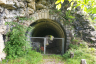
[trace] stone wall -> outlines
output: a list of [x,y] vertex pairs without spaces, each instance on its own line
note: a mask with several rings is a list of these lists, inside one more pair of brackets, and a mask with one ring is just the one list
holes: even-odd
[[[2,58],[3,59],[4,59],[6,55],[3,51],[4,45],[3,35],[7,33],[8,31],[9,26],[7,25],[6,27],[5,22],[17,21],[19,22],[21,21],[17,19],[17,16],[22,17],[26,17],[30,18],[32,17],[35,19],[33,20],[23,21],[23,24],[27,26],[28,26],[37,20],[42,19],[49,19],[54,20],[60,23],[64,28],[66,32],[66,49],[68,49],[68,46],[71,42],[71,38],[72,40],[71,35],[72,37],[71,30],[73,34],[73,31],[70,29],[71,25],[69,26],[65,26],[63,23],[63,21],[68,21],[65,19],[61,19],[61,17],[57,14],[59,13],[51,14],[49,13],[50,9],[48,8],[53,8],[54,10],[54,6],[53,5],[55,4],[50,5],[48,2],[48,1],[52,3],[51,0],[46,1],[48,0],[0,0],[0,62]],[[75,29],[75,33],[78,33],[79,35],[79,32],[82,32],[81,34],[84,35],[82,34],[86,35],[84,34],[89,35],[89,34],[91,35],[92,38],[92,36],[96,37],[96,36],[94,36],[94,33],[96,33],[94,29],[93,29],[91,25],[91,28],[89,24],[91,23],[87,24],[88,21],[85,19],[84,19],[83,15],[80,15],[82,14],[78,12],[80,12],[79,10],[76,14],[74,11],[73,16],[75,13],[76,20],[73,24]],[[61,12],[65,12],[66,11],[64,7],[64,11],[62,8],[63,11]],[[96,39],[94,38],[93,38],[95,42],[96,42]],[[84,38],[85,38],[85,36],[81,36]],[[89,28],[91,29],[87,29],[87,27]],[[83,31],[82,30],[81,28],[83,28]],[[86,32],[85,30],[86,27]],[[89,37],[91,36],[89,36],[87,36]]]
[[[56,14],[49,14],[49,10],[51,10],[47,8],[51,6],[45,6],[48,5],[48,1],[47,3],[46,0],[0,0],[0,61],[6,57],[6,54],[3,52],[4,46],[3,34],[4,36],[8,31],[10,27],[7,25],[6,27],[5,22],[9,22],[14,21],[20,22],[20,20],[18,20],[17,16],[22,17],[26,17],[31,18],[32,17],[35,19],[33,20],[23,21],[23,24],[26,26],[28,26],[37,20],[42,19],[49,19],[54,20],[62,24],[63,28],[64,27],[66,26],[63,26],[62,22],[64,21],[60,21],[59,16]],[[67,42],[70,43],[71,42],[70,39],[68,31],[67,34],[68,36],[67,39],[68,37]],[[66,30],[67,31],[67,27]]]
[[[22,17],[29,17],[35,13],[36,9],[36,7],[38,7],[36,3],[35,4],[35,0],[0,0],[0,61],[6,57],[6,54],[3,52],[4,46],[3,34],[6,34],[8,32],[8,28],[10,27],[6,26],[5,27],[5,22],[18,21],[17,17],[16,19],[17,16]],[[42,6],[43,8],[43,3]]]

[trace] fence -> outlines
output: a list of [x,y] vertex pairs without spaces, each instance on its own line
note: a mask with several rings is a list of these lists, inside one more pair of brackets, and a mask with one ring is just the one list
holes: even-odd
[[64,54],[64,38],[53,38],[53,40],[50,40],[50,38],[44,37],[30,37],[31,41],[31,43],[32,49],[38,51],[36,52],[41,52],[43,54]]

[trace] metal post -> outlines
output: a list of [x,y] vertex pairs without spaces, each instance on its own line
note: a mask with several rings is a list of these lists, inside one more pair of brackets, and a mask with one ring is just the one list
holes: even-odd
[[44,54],[46,54],[46,38],[44,38]]
[[62,56],[64,53],[64,38],[62,38]]

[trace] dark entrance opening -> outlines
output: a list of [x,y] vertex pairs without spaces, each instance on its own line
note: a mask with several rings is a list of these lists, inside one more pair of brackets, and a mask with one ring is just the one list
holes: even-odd
[[[66,42],[66,38],[66,34],[63,27],[62,28],[61,24],[55,21],[48,19],[42,19],[38,20],[30,25],[31,26],[33,27],[32,31],[27,33],[30,34],[30,37],[46,37],[47,35],[51,35],[55,37],[53,38],[64,38],[64,42]],[[46,48],[47,52],[50,53],[54,54],[58,54],[58,52],[60,52],[58,50],[60,50],[61,52],[62,48],[62,40],[58,39],[54,39],[51,44],[50,42],[49,44]],[[40,40],[40,39],[35,39],[37,38],[33,39],[35,41],[39,41],[37,42],[41,43]],[[66,43],[63,45],[65,45],[64,48],[65,50],[66,46]],[[32,39],[30,39],[31,40],[32,42]],[[57,51],[58,51],[57,53],[56,51]],[[41,40],[42,40],[43,39],[41,39]],[[44,40],[43,41],[44,43]],[[57,46],[58,46],[58,47],[57,48]],[[64,52],[65,52],[65,51],[64,50]]]

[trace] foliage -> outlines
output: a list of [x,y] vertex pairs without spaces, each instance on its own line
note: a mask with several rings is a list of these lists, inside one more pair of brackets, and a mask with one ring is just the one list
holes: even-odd
[[[93,19],[94,19],[95,21],[96,17],[93,16],[93,14],[96,14],[95,10],[96,12],[96,0],[68,0],[70,4],[70,6],[66,9],[70,10],[74,9],[79,6],[80,6],[83,11],[89,14],[92,18]],[[54,3],[56,4],[56,7],[59,11],[62,5],[61,4],[65,1],[63,0],[58,0]]]
[[[69,2],[70,4],[71,2],[71,8],[73,6],[74,2],[77,2],[77,5],[74,7],[80,6],[81,6],[81,7],[85,12],[89,12],[96,13],[95,10],[96,12],[96,0],[68,0]],[[54,3],[57,4],[56,7],[58,10],[61,8],[61,3],[65,2],[63,1],[65,0],[58,0]]]
[[55,7],[59,10],[61,7],[61,3],[65,2],[63,1],[65,0],[58,0],[54,3],[58,5]]
[[26,30],[30,30],[31,28],[30,26],[29,28],[25,26],[20,24],[21,23],[15,22],[6,22],[6,25],[9,25],[11,27],[10,30],[6,35],[8,37],[8,41],[6,42],[5,43],[5,47],[4,51],[7,53],[7,57],[5,58],[11,59],[9,58],[14,58],[18,57],[23,56],[25,55],[27,50],[28,50],[30,46],[27,40],[27,37],[25,36]]
[[[70,46],[70,48],[63,56],[63,57],[65,60],[66,61],[65,64],[80,64],[81,60],[82,59],[86,59],[86,62],[89,64],[96,64],[96,59],[95,61],[96,58],[94,54],[96,50],[95,48],[88,48],[88,47],[85,43],[84,41],[81,46],[81,44],[78,45],[74,44],[70,44],[69,48]],[[73,52],[74,53],[74,57],[72,58],[70,58],[70,52]],[[74,39],[74,41],[75,41],[75,40]],[[79,42],[80,42],[80,41],[79,40]],[[77,43],[78,43],[78,42],[77,41]]]
[[12,59],[12,58],[8,60],[8,59],[2,61],[0,64],[38,64],[42,59],[42,55],[39,53],[35,51],[30,50],[29,52],[28,50],[28,53],[22,57],[19,57],[15,59]]

